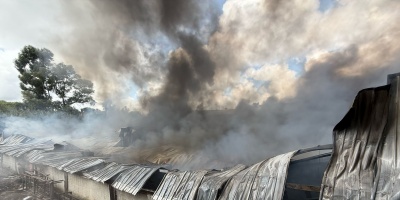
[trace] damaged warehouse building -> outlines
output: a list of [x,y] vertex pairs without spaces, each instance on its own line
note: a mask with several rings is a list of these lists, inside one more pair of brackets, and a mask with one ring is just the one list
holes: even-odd
[[[182,171],[173,169],[168,165],[136,164],[127,164],[108,161],[108,157],[95,157],[92,153],[80,149],[68,143],[55,144],[51,141],[45,141],[20,135],[13,135],[0,141],[1,166],[12,170],[24,177],[24,187],[44,192],[56,199],[64,196],[72,199],[109,200],[142,199],[167,200],[171,199],[194,200],[208,200],[263,199],[275,200],[338,199],[400,199],[400,167],[398,155],[400,155],[398,144],[400,140],[399,129],[400,74],[388,75],[388,84],[380,87],[364,89],[358,93],[351,108],[341,121],[333,129],[333,145],[324,145],[293,151],[264,160],[250,166],[239,165],[219,170],[208,170]],[[124,132],[123,137],[133,137]],[[122,146],[128,145],[122,141]]]

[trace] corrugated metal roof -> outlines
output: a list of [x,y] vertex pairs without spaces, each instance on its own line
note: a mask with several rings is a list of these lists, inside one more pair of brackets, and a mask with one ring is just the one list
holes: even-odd
[[46,149],[52,149],[53,147],[53,145],[52,144],[40,143],[30,143],[28,144],[23,144],[13,145],[9,146],[9,145],[2,147],[0,147],[0,153],[4,153],[7,155],[15,157],[19,157],[24,154],[28,152],[33,150]]
[[0,141],[0,145],[13,145],[18,144],[25,143],[29,142],[33,140],[33,138],[28,137],[24,135],[16,134],[14,135],[12,135],[8,137],[1,142]]
[[85,157],[87,158],[82,158],[72,159],[74,160],[70,162],[59,167],[60,168],[65,171],[69,173],[75,173],[89,168],[95,166],[104,162],[104,159],[92,157]]
[[58,168],[64,166],[64,164],[68,163],[77,158],[83,157],[81,152],[73,151],[59,151],[61,152],[56,151],[52,151],[50,152],[45,152],[32,157],[29,160],[29,162],[37,164],[47,165],[53,167]]
[[[24,137],[20,135],[14,135],[16,136],[11,136],[7,143],[6,145],[0,145],[0,153],[4,153],[9,156],[18,157],[25,154],[28,161],[32,163],[46,165],[56,168],[60,170],[64,169],[66,172],[73,173],[86,169],[104,162],[104,160],[102,159],[91,157],[83,158],[82,153],[78,151],[51,151],[54,147],[54,143],[49,141],[31,140],[31,138]],[[28,141],[29,139],[29,143],[19,143],[22,141]]]
[[152,167],[146,166],[135,165],[126,170],[119,175],[112,185],[112,187],[113,187],[119,190],[135,195],[141,190],[143,186],[150,177],[155,171],[159,169],[159,167],[153,166]]
[[197,200],[216,200],[217,198],[218,190],[220,190],[224,183],[225,183],[233,176],[241,171],[247,167],[244,165],[236,165],[234,167],[221,172],[217,172],[209,174],[204,177],[198,190],[197,196]]
[[112,163],[109,163],[103,168],[98,169],[90,172],[84,173],[82,174],[86,177],[94,180],[103,183],[110,179],[119,173],[125,170],[130,168],[132,166],[128,166],[122,165],[114,162],[110,162]]
[[232,177],[233,178],[229,181],[220,198],[220,200],[255,199],[278,200],[283,198],[284,187],[288,168],[290,160],[297,151],[293,151],[288,153],[279,155],[274,157],[258,163],[244,170]]
[[175,199],[186,200],[190,200],[194,199],[198,188],[203,178],[207,171],[203,170],[199,170],[191,172],[187,171],[175,172],[170,172],[166,175],[161,183],[152,197],[152,199],[157,200],[166,200]]
[[29,162],[33,162],[35,159],[36,158],[40,156],[41,154],[46,152],[46,150],[33,150],[29,152],[25,155],[25,157]]

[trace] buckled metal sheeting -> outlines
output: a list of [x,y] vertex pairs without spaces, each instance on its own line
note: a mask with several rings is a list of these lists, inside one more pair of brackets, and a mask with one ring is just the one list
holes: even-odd
[[82,174],[86,177],[89,178],[98,182],[102,182],[103,183],[110,179],[121,172],[125,170],[130,168],[132,166],[128,166],[122,165],[114,162],[110,162],[112,163],[109,163],[103,168],[98,169],[90,172],[84,173]]
[[141,190],[143,186],[150,177],[155,171],[159,169],[159,167],[153,166],[145,166],[135,165],[126,170],[121,173],[113,183],[112,186],[113,187],[119,190],[135,195]]
[[203,170],[194,171],[193,172],[185,171],[169,172],[164,178],[152,197],[152,199],[157,200],[169,200],[173,199],[186,200],[190,200],[194,199],[198,188],[203,178],[207,171]]
[[400,199],[400,141],[400,74],[394,74],[388,77],[391,83],[389,108],[388,119],[387,124],[385,129],[385,135],[386,137],[383,143],[382,152],[381,156],[378,157],[378,164],[380,164],[379,171],[379,175],[376,177],[377,181],[376,188],[375,199]]
[[236,165],[234,167],[221,172],[215,172],[205,176],[202,181],[200,187],[198,188],[197,199],[198,200],[216,200],[218,192],[229,179],[233,176],[241,171],[247,167],[244,165]]
[[283,198],[284,188],[287,175],[288,168],[290,160],[297,151],[293,151],[288,153],[279,155],[258,163],[244,170],[233,176],[222,193],[220,200],[256,200],[260,199],[267,200],[278,200]]
[[367,89],[360,91],[355,100],[352,107],[342,120],[336,125],[333,132],[334,136],[334,149],[330,163],[325,173],[321,188],[320,199],[324,200],[333,199],[352,199],[356,200],[365,199],[399,199],[400,183],[400,165],[398,156],[400,152],[398,147],[400,143],[399,120],[399,109],[400,85],[399,75],[396,77],[392,77],[391,85]]
[[388,94],[389,87],[385,87],[373,88],[360,91],[355,100],[352,107],[342,120],[336,125],[333,131],[334,139],[334,148],[331,160],[325,173],[320,195],[322,200],[333,199],[371,199],[376,170],[376,160],[380,144],[387,119],[388,103],[389,95]]

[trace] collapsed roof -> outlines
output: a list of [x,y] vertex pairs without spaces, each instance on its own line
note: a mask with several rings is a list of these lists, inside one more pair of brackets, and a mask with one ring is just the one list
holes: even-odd
[[365,89],[359,92],[354,101],[353,105],[345,116],[335,127],[333,132],[334,140],[334,145],[332,157],[324,176],[320,199],[400,199],[400,167],[399,163],[400,147],[400,133],[399,129],[400,121],[399,115],[400,107],[400,74],[388,75],[388,85],[380,87]]

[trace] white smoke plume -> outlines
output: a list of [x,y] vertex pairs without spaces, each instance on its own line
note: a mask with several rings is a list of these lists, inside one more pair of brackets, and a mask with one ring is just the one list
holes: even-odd
[[67,116],[61,113],[47,114],[36,114],[35,116],[23,117],[12,117],[0,116],[0,131],[5,133],[6,138],[12,134],[20,134],[43,140],[50,140],[56,143],[65,142],[71,143],[82,149],[96,151],[100,148],[104,148],[114,146],[119,140],[118,134],[117,132],[120,128],[132,123],[139,115],[138,113],[112,108],[108,108],[105,112],[100,112],[95,110],[86,112],[81,118]]

